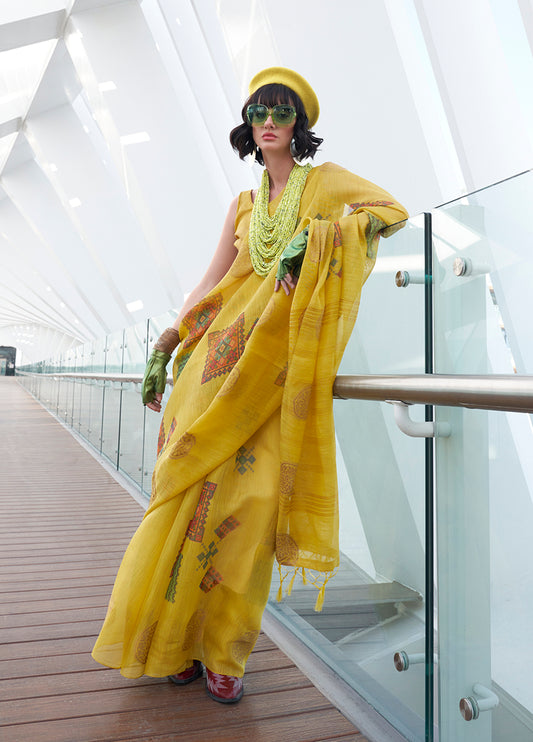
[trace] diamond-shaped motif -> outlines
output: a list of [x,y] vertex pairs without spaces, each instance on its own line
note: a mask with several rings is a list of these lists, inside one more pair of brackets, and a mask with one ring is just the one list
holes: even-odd
[[207,382],[225,373],[229,373],[242,354],[245,346],[244,331],[244,313],[242,313],[233,324],[224,330],[212,332],[208,334],[208,349],[202,379],[202,384]]

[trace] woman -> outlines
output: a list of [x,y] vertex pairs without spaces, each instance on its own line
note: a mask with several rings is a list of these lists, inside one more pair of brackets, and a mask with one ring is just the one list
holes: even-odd
[[313,157],[321,141],[311,130],[319,115],[318,99],[309,84],[296,72],[278,67],[263,70],[250,82],[250,96],[242,111],[243,123],[231,132],[230,141],[242,159],[252,153],[265,168],[259,191],[241,193],[230,206],[217,250],[203,279],[188,298],[173,327],[166,330],[155,345],[143,382],[143,401],[153,411],[160,411],[168,362],[174,349],[180,344],[174,363],[174,388],[163,416],[150,505],[125,554],[117,577],[106,620],[92,654],[96,661],[121,670],[125,677],[168,676],[178,685],[189,683],[206,671],[208,695],[219,702],[234,703],[242,697],[244,666],[258,636],[269,591],[274,556],[292,572],[291,582],[297,572],[319,588],[317,610],[322,604],[325,584],[338,564],[338,518],[331,385],[355,320],[362,286],[372,268],[380,234],[391,233],[408,214],[387,192],[331,163],[314,168],[296,165],[294,159]]

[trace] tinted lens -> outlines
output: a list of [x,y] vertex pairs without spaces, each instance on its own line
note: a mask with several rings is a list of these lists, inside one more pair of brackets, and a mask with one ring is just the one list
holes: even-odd
[[282,126],[291,124],[295,117],[296,113],[295,108],[289,105],[276,105],[272,110],[272,118],[275,124]]
[[265,105],[259,104],[250,104],[247,108],[247,116],[248,122],[250,126],[259,125],[263,124],[268,117],[269,111]]

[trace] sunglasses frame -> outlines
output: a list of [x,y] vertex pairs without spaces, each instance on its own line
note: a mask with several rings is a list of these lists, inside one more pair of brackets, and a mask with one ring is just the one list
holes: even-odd
[[[255,103],[253,104],[249,104],[246,110],[246,115],[247,121],[250,126],[261,126],[265,123],[270,115],[274,124],[281,127],[290,126],[296,118],[296,108],[290,104],[278,104],[270,108],[263,104]],[[280,109],[278,108],[291,109],[292,113],[292,117],[290,121],[286,122],[280,122],[277,118],[277,114],[276,109]],[[266,111],[266,115],[263,121],[254,123],[254,119],[257,114],[254,110],[250,113],[250,109],[256,109],[257,108],[263,109]]]

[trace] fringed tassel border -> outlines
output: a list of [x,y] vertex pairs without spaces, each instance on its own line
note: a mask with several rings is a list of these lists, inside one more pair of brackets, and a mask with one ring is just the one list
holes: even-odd
[[283,598],[283,583],[289,576],[290,578],[285,595],[290,597],[296,576],[299,575],[302,579],[302,585],[312,584],[317,588],[318,592],[314,610],[320,613],[324,603],[326,586],[330,579],[336,575],[337,570],[326,572],[317,572],[301,567],[288,567],[284,573],[282,566],[278,564],[279,577],[280,582],[277,594],[277,602],[281,602]]

